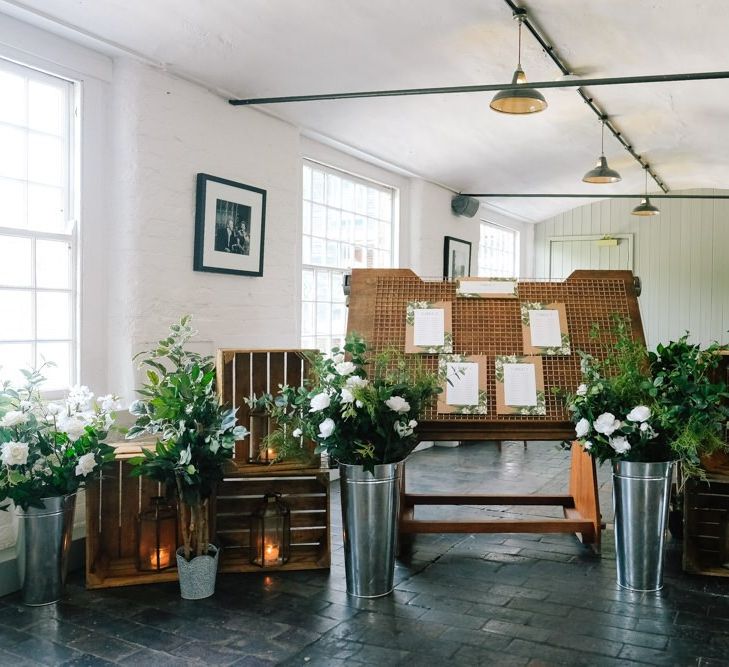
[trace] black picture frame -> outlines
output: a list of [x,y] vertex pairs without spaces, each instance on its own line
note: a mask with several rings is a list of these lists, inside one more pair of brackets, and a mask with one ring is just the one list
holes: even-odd
[[196,179],[196,208],[193,270],[198,271],[253,276],[263,276],[265,231],[266,190],[230,180],[198,172]]
[[452,280],[463,277],[470,277],[471,273],[471,242],[453,237],[445,235],[444,240],[443,267],[443,278]]

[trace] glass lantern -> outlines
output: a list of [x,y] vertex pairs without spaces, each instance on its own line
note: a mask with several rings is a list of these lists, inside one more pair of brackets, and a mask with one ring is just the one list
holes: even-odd
[[250,557],[251,563],[263,567],[277,567],[283,565],[289,560],[290,544],[290,509],[281,499],[281,493],[267,493],[261,502],[251,515],[250,534]]
[[140,571],[160,571],[169,567],[175,561],[174,557],[178,542],[178,523],[176,510],[168,504],[165,497],[151,497],[151,507],[138,515],[137,528],[137,566]]

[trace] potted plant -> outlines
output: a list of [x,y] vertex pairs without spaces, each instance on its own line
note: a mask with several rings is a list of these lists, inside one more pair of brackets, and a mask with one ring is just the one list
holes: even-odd
[[394,349],[375,356],[369,352],[365,341],[356,334],[349,334],[343,348],[335,347],[327,357],[319,355],[311,357],[311,378],[301,387],[283,386],[279,395],[269,401],[269,412],[278,425],[276,440],[280,448],[289,449],[300,447],[302,438],[317,441],[317,452],[325,451],[339,463],[341,474],[341,496],[344,531],[345,566],[348,592],[357,597],[376,597],[390,593],[393,586],[395,547],[401,476],[404,461],[418,443],[417,418],[430,399],[441,391],[438,375],[424,369],[418,357],[406,357]]
[[673,465],[677,461],[686,475],[697,474],[700,455],[724,445],[719,438],[721,422],[726,419],[726,410],[721,403],[726,394],[723,385],[713,385],[709,380],[709,371],[715,363],[717,345],[704,350],[686,344],[686,337],[650,353],[641,342],[633,340],[624,322],[616,321],[614,340],[607,347],[603,362],[581,352],[583,381],[574,394],[568,394],[567,403],[575,425],[577,442],[600,462],[610,460],[613,468],[613,491],[618,585],[633,590],[659,590],[662,585],[664,535],[668,513]]
[[16,548],[23,602],[33,606],[53,603],[61,598],[65,581],[71,542],[77,491],[100,475],[104,463],[114,458],[114,449],[103,442],[113,422],[118,400],[112,395],[101,397],[94,403],[92,394],[86,386],[72,387],[64,401],[47,401],[42,396],[43,370],[47,364],[36,370],[22,370],[25,381],[21,386],[5,381],[0,388],[0,509],[7,510],[14,503],[19,521],[18,539]]
[[213,358],[184,349],[188,342],[197,332],[192,329],[190,315],[170,327],[169,335],[150,350],[139,354],[141,368],[145,368],[147,380],[138,392],[143,397],[130,405],[130,411],[137,419],[126,435],[129,440],[145,433],[157,436],[155,449],[143,449],[141,455],[130,459],[134,475],[142,475],[164,484],[167,494],[177,496],[183,545],[177,550],[177,564],[182,598],[199,599],[211,596],[214,592],[219,550],[211,541],[209,531],[209,501],[223,475],[223,465],[233,457],[235,443],[247,435],[246,429],[236,425],[235,411],[221,406],[215,390],[215,368]]

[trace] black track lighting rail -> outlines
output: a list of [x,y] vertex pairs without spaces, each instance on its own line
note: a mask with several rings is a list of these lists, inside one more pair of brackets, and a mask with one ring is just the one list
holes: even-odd
[[[632,144],[614,124],[608,115],[582,87],[588,85],[595,85],[582,80],[577,89],[578,94],[598,118],[604,121],[604,125],[613,135],[624,148],[647,172],[665,194],[670,189],[651,167],[634,149]],[[529,31],[549,58],[553,61],[563,75],[570,75],[571,71],[566,63],[558,56],[554,47],[545,37],[540,29],[529,19],[525,9],[517,6],[513,0],[503,0],[516,16],[521,16],[522,23]],[[533,87],[538,87],[533,84],[529,84]]]
[[[591,193],[458,193],[465,197],[480,198],[584,198],[607,199],[643,199],[646,197],[645,193],[633,194]],[[649,194],[650,199],[674,199],[717,200],[729,199],[729,195],[715,194],[717,195],[677,194]]]

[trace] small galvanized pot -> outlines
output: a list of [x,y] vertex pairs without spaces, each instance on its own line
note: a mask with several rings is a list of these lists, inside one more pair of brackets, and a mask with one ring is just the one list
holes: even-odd
[[184,557],[184,551],[182,547],[176,551],[177,564],[181,595],[182,599],[195,600],[210,597],[214,594],[220,549],[213,544],[209,544],[208,549],[209,555],[196,556],[189,562]]

